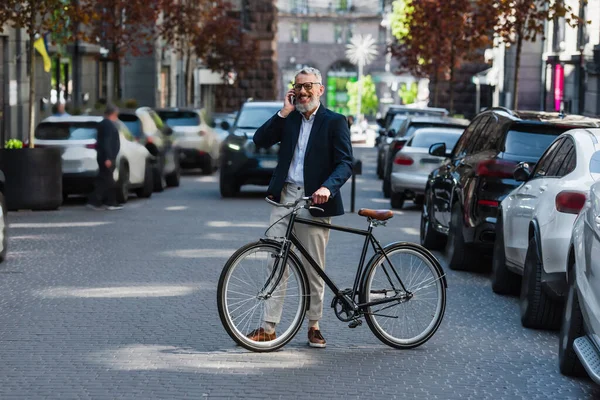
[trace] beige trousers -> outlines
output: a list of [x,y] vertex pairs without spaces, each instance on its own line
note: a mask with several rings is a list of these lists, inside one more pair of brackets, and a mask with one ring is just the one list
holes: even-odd
[[[296,223],[293,228],[295,234],[308,252],[321,267],[325,268],[326,248],[329,237],[329,229],[320,228]],[[309,320],[320,320],[322,316],[324,291],[324,282],[304,257],[300,255],[308,277],[310,292],[310,305],[307,315]],[[283,300],[275,299],[269,299],[266,303],[264,321],[274,323],[279,323],[283,305]],[[304,196],[304,188],[285,183],[281,196],[280,203],[292,202]],[[285,236],[289,222],[289,217],[281,220],[267,232],[267,237],[279,240]],[[270,225],[289,213],[290,209],[274,206],[270,218]],[[296,216],[326,223],[332,222],[330,217],[317,218],[312,216],[308,210],[302,208]],[[283,278],[284,283],[287,279],[287,273]]]

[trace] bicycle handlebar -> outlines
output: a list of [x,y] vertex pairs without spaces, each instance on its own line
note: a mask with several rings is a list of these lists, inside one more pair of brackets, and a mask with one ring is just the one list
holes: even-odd
[[294,202],[289,202],[284,204],[278,203],[267,197],[265,199],[268,203],[276,207],[293,208],[297,207],[300,202],[305,201],[305,205],[302,208],[318,210],[324,212],[323,208],[312,206],[312,197],[308,196],[305,196],[300,198]]

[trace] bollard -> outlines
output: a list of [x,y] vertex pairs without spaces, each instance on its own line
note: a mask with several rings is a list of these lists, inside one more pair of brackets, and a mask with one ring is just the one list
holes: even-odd
[[353,159],[352,168],[353,166],[351,185],[351,213],[355,213],[355,179],[356,175],[361,175],[362,173],[362,161],[358,159],[354,158]]

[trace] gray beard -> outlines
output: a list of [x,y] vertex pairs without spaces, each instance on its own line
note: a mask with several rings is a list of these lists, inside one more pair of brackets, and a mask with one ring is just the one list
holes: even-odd
[[308,112],[312,110],[318,106],[319,102],[318,98],[316,98],[312,97],[309,103],[305,104],[307,105],[301,104],[296,104],[296,110],[300,112],[300,113],[304,113]]

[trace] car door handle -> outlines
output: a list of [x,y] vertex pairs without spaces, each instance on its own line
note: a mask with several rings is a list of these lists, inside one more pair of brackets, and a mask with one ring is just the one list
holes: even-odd
[[531,186],[530,185],[526,185],[522,188],[526,191],[527,191],[531,189]]

